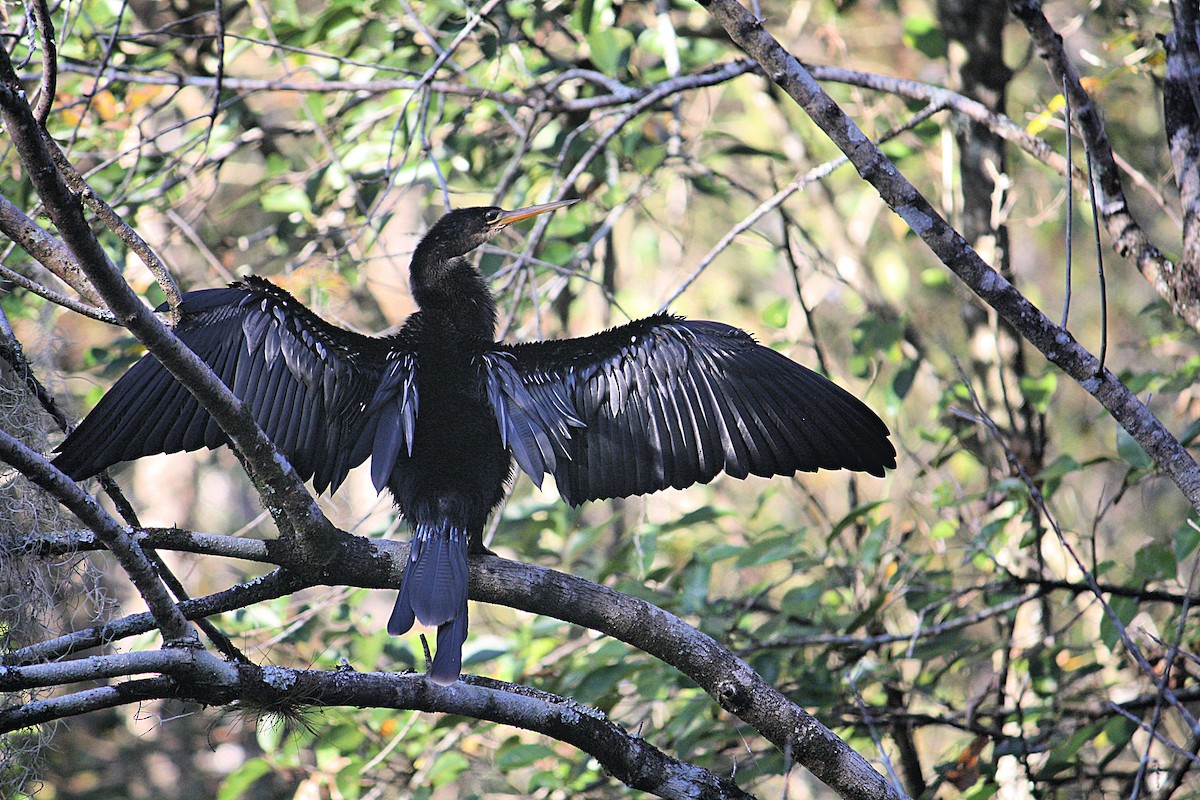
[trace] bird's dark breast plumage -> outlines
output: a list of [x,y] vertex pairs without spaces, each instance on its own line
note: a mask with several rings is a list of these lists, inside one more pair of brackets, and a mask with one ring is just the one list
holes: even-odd
[[419,311],[405,327],[404,336],[420,354],[415,376],[419,403],[411,452],[401,448],[387,482],[405,516],[412,520],[448,520],[467,529],[475,546],[489,515],[502,499],[504,486],[512,474],[512,456],[502,442],[495,414],[472,362],[476,355],[491,346],[490,340],[462,335],[435,314]]

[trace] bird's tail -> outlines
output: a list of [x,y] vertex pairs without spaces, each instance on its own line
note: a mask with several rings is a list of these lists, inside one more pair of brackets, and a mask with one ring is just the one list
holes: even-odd
[[465,531],[446,523],[431,524],[419,522],[415,525],[410,555],[395,605],[387,626],[390,635],[400,635],[408,631],[417,619],[424,625],[438,626],[437,649],[428,675],[436,684],[449,685],[457,681],[461,667],[461,650],[467,634],[467,535]]

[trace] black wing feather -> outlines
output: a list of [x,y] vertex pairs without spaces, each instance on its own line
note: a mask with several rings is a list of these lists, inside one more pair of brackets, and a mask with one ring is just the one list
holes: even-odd
[[[560,456],[551,462],[517,458],[521,467],[540,483],[542,470],[553,473],[562,494],[572,504],[707,482],[723,470],[736,477],[786,475],[801,471],[845,468],[880,475],[897,462],[886,426],[867,406],[822,376],[757,343],[747,333],[723,324],[659,315],[585,338],[501,346],[483,358],[485,376],[501,428],[530,429]],[[513,401],[523,391],[510,385],[515,370],[533,404]],[[493,367],[503,362],[503,379]]]
[[[375,398],[389,358],[396,359],[396,340],[379,340],[346,331],[324,322],[283,290],[260,278],[253,277],[225,288],[188,293],[181,304],[182,319],[175,332],[233,390],[303,479],[312,478],[317,491],[338,487],[350,469],[365,460],[370,449],[360,446],[365,428],[378,426],[367,409],[384,405]],[[194,398],[149,354],[122,376],[91,413],[62,445],[54,464],[69,475],[81,480],[116,463],[147,455],[227,445],[229,440]]]

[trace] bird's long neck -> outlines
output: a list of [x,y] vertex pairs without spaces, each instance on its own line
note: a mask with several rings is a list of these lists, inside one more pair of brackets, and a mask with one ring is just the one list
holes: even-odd
[[410,270],[410,287],[413,298],[427,317],[434,316],[448,321],[462,337],[493,340],[497,318],[496,304],[483,277],[475,267],[463,256],[450,256],[423,242],[414,253]]

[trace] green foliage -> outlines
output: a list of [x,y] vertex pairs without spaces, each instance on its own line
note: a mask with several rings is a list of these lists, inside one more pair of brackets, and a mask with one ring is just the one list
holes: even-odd
[[[635,111],[623,97],[740,58],[698,5],[507,0],[480,10],[457,1],[339,0],[227,6],[221,95],[212,16],[92,0],[64,6],[58,40],[64,65],[48,129],[102,197],[145,235],[185,287],[215,286],[248,271],[273,276],[327,317],[372,333],[390,330],[406,313],[405,271],[414,233],[448,202],[517,205],[566,194],[584,201],[549,218],[544,239],[501,238],[479,264],[500,295],[503,332],[512,340],[588,332],[659,308],[729,321],[837,380],[884,414],[900,446],[901,466],[888,480],[825,474],[714,485],[575,510],[519,480],[490,543],[499,553],[579,575],[655,603],[712,635],[866,754],[911,723],[926,777],[940,776],[979,731],[987,735],[978,776],[962,796],[982,800],[997,792],[996,765],[1004,761],[1041,797],[1111,794],[1146,749],[1134,723],[1103,705],[1157,689],[1127,655],[1152,627],[1194,653],[1197,627],[1176,603],[1145,600],[1146,586],[1178,599],[1189,589],[1200,529],[1143,449],[1067,379],[1026,348],[1021,359],[1001,332],[852,171],[843,169],[785,201],[716,258],[677,299],[673,296],[719,239],[784,185],[834,154],[798,111],[756,75],[664,97]],[[177,768],[198,796],[252,800],[324,792],[324,796],[631,797],[578,750],[522,730],[392,709],[314,709],[292,724],[229,718],[191,709],[146,731],[143,716],[79,718],[55,745],[65,755],[47,766],[61,798],[101,773],[78,755],[102,740],[148,777],[149,753],[178,731]],[[552,691],[596,708],[668,753],[736,780],[761,796],[783,796],[784,756],[672,668],[607,637],[548,618],[474,605],[466,669]],[[253,661],[319,669],[420,670],[424,659],[419,638],[386,636],[387,592],[328,587],[222,614],[214,620]],[[1200,342],[1152,301],[1135,270],[1110,269],[1109,366],[1191,443],[1200,433],[1195,411]],[[1144,112],[1154,48],[1137,37],[1161,23],[1134,6],[1081,21],[1091,59],[1109,59],[1096,92],[1115,144],[1142,175],[1169,175],[1166,150],[1144,130],[1159,119]],[[933,81],[945,76],[943,28],[927,13],[849,3],[812,10],[827,31],[803,57]],[[142,353],[130,336],[76,319],[18,289],[0,301],[24,341],[46,343],[82,410]],[[1061,301],[1061,223],[1047,209],[1062,189],[1040,166],[1010,151],[1008,205],[1017,285],[1048,307]],[[170,524],[210,531],[215,509],[249,523],[260,506],[229,460],[194,458],[167,499],[156,466],[130,469],[135,506]],[[884,151],[953,218],[962,176],[944,173],[951,118],[941,113],[887,143]],[[924,104],[830,83],[827,87],[871,133],[900,125]],[[340,526],[378,536],[393,524],[359,475],[328,508]],[[1039,120],[1054,93],[1033,62],[1016,75],[1008,101],[1014,118]],[[181,575],[201,595],[258,573],[199,557]],[[151,306],[166,299],[119,237],[103,231],[104,244]],[[49,229],[19,164],[10,156],[0,170],[3,195]],[[1096,338],[1099,301],[1077,281],[1071,329],[1084,342]],[[8,39],[32,80],[39,60],[28,36]],[[767,26],[782,31],[795,8],[764,6]],[[4,264],[25,273],[33,262],[11,251]],[[101,63],[117,71],[100,81],[88,71]],[[1091,595],[1085,570],[1107,589]]]
[[908,46],[917,50],[923,55],[930,59],[937,59],[942,57],[946,50],[946,44],[936,21],[932,18],[920,15],[911,15],[904,18],[904,31],[903,40]]

